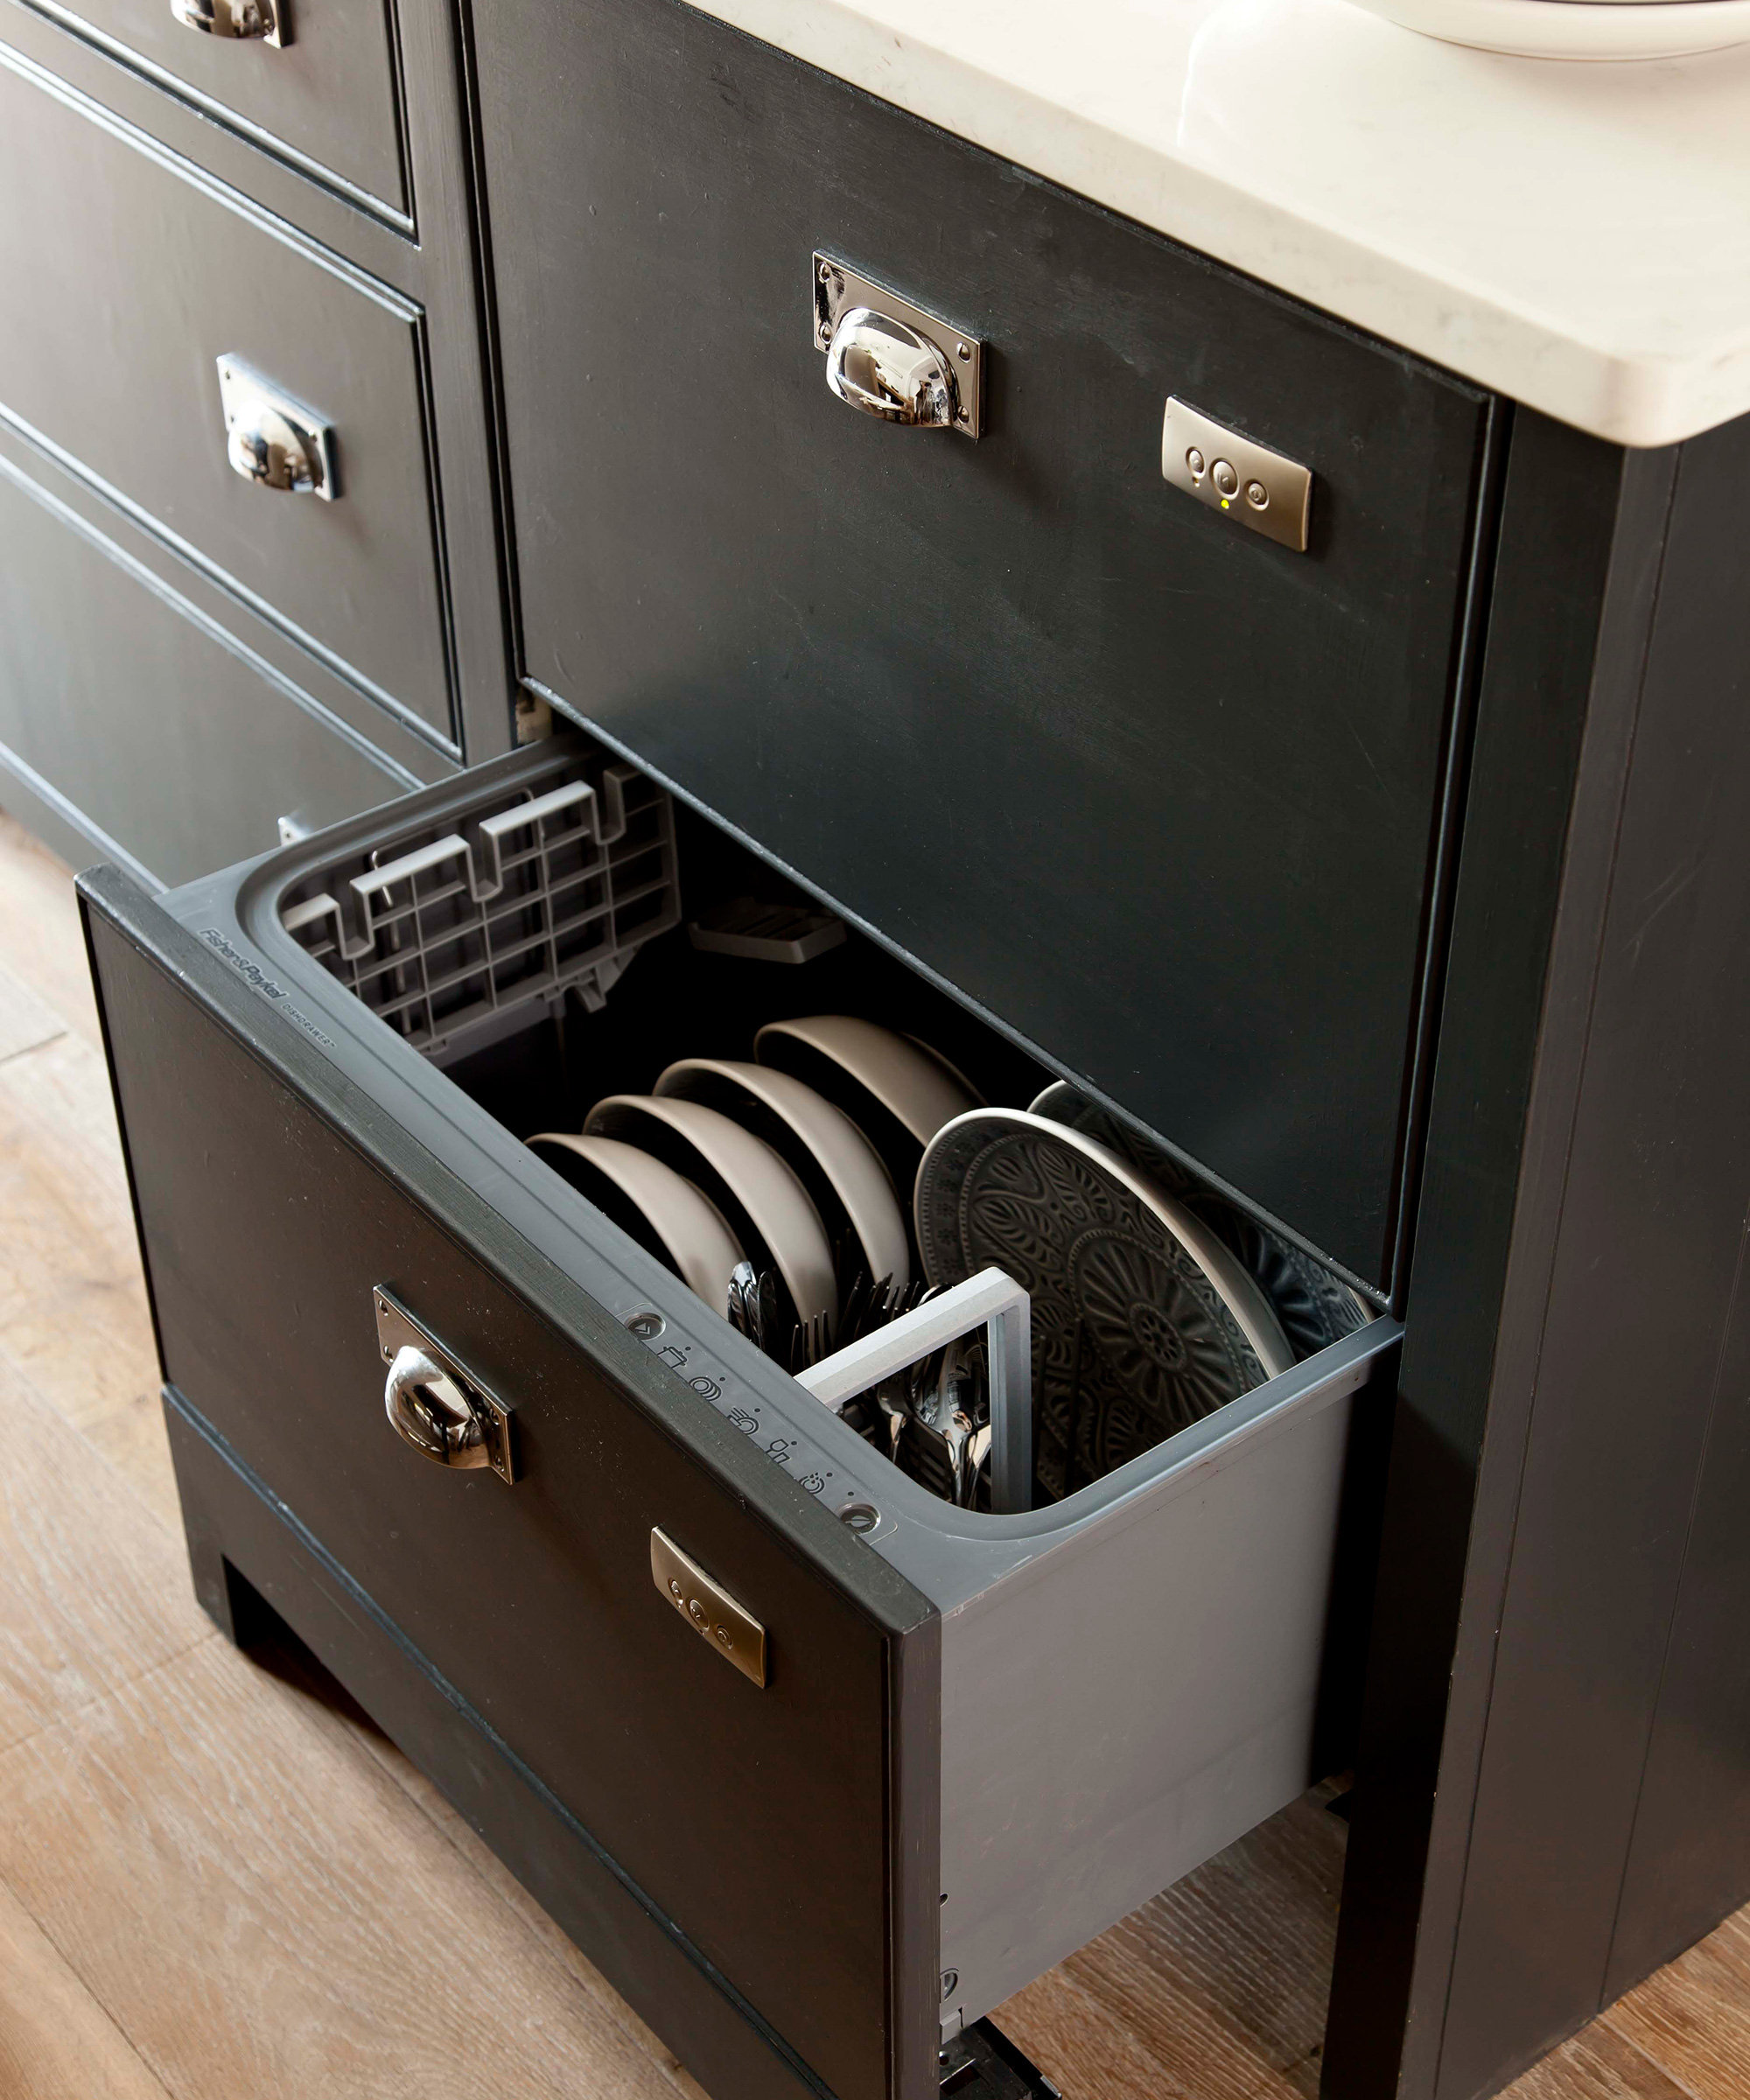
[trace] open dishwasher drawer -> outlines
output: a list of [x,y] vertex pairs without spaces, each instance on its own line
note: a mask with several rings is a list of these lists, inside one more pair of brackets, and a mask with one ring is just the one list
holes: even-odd
[[[778,2092],[910,2100],[936,2090],[943,2040],[1301,1791],[1341,1756],[1366,1583],[1344,1586],[1371,1558],[1361,1396],[1401,1333],[1379,1317],[1100,1475],[1007,1516],[942,1499],[791,1376],[527,1144],[689,1054],[743,1058],[760,1015],[836,1009],[915,1030],[992,1094],[1026,1097],[1054,1074],[860,936],[795,969],[702,949],[682,926],[676,870],[695,917],[759,878],[752,856],[580,738],[517,754],[161,899],[104,870],[80,884],[150,1290],[197,1590],[235,1637],[265,1597],[436,1780],[718,2100]],[[459,1389],[478,1403],[478,1464],[427,1465],[385,1423],[384,1362],[421,1362],[424,1398]],[[468,921],[447,943],[421,937],[420,880]]]

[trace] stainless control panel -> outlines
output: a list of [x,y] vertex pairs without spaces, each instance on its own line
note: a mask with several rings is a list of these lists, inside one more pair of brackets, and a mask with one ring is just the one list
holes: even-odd
[[652,1528],[650,1546],[652,1576],[657,1590],[704,1640],[756,1684],[763,1687],[766,1680],[765,1628],[657,1528]]
[[1312,470],[1240,435],[1174,397],[1168,397],[1163,426],[1162,472],[1167,482],[1265,536],[1297,552],[1307,549],[1312,481]]

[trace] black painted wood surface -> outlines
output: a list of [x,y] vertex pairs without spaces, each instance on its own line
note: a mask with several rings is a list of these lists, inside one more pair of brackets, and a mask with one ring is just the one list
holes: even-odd
[[[551,1270],[469,1189],[396,1129],[277,1012],[119,877],[101,872],[82,887],[165,1376],[647,1894],[839,2100],[917,2100],[934,2069],[937,1621],[928,1603],[776,1469],[578,1288]],[[384,1423],[371,1290],[386,1283],[515,1408],[521,1480],[446,1472],[408,1452]],[[771,1648],[770,1683],[756,1689],[681,1621],[651,1580],[648,1539],[658,1523],[764,1621]]]
[[79,861],[92,858],[94,834],[107,836],[112,858],[121,836],[136,864],[165,885],[192,879],[219,862],[248,858],[277,843],[276,819],[289,814],[312,830],[390,799],[416,783],[407,769],[381,755],[99,528],[0,458],[0,805],[14,802],[19,788],[54,791],[72,804],[87,832],[66,849]]
[[[1546,1013],[1551,944],[1616,532],[1624,461],[1614,449],[1521,410],[1514,427],[1468,792],[1415,1248],[1325,2065],[1328,2100],[1432,2094],[1441,2039],[1492,1663],[1492,1643],[1511,1530],[1543,1282],[1527,1259],[1508,1373],[1497,1376],[1522,1175],[1530,1175],[1550,1207],[1559,1186],[1562,1140],[1533,1129],[1533,1082]],[[1602,859],[1577,864],[1586,885],[1601,882],[1624,746],[1621,736],[1600,756]],[[1616,640],[1632,662],[1643,641],[1651,578],[1634,569]],[[1557,1099],[1545,1112],[1558,1131],[1571,1110],[1572,1046],[1564,1067],[1543,1066]],[[1584,993],[1564,1018],[1576,1043],[1584,1040]],[[1499,1458],[1492,1474],[1481,1466],[1486,1441]]]
[[[1594,1446],[1610,1432],[1634,1499],[1585,1513],[1592,1526],[1606,1516],[1620,1649],[1589,1675],[1617,1696],[1632,1688],[1637,1724],[1634,1816],[1600,1996],[1606,2003],[1750,1898],[1750,1307],[1746,1291],[1746,1225],[1750,1208],[1750,419],[1684,447],[1673,498],[1663,575],[1612,900],[1582,1138],[1571,1208],[1571,1340],[1558,1359],[1585,1373],[1587,1319],[1619,1279],[1625,1301],[1642,1306],[1640,1354],[1593,1378],[1568,1431]],[[1548,1557],[1526,1576],[1524,1606],[1558,1623],[1565,1615],[1531,1583],[1550,1581]],[[1645,1482],[1627,1460],[1632,1445],[1644,1450]],[[1656,1308],[1679,1313],[1656,1334]]]
[[1332,2100],[1470,2100],[1497,2090],[1628,1985],[1750,1897],[1750,1678],[1741,1643],[1750,1574],[1727,1514],[1744,1477],[1742,1256],[1750,1185],[1750,1115],[1742,1084],[1746,991],[1736,962],[1750,929],[1750,730],[1745,710],[1744,486],[1750,423],[1662,453],[1626,455],[1521,412],[1513,444],[1415,1259],[1326,2074]]
[[[155,530],[376,702],[454,752],[458,738],[422,312],[415,303],[334,258],[56,85],[0,48],[0,270],[11,313],[38,318],[0,331],[0,419],[40,449],[74,459],[121,509],[149,518]],[[222,352],[252,364],[335,427],[339,499],[332,503],[260,489],[228,466],[215,364]]]
[[[311,179],[272,143],[158,84],[158,76],[63,24],[51,0],[43,12],[24,5],[7,10],[4,47],[128,130],[159,144],[234,200],[248,199],[324,250],[344,273],[356,269],[399,294],[419,313],[425,440],[438,463],[431,508],[446,556],[450,634],[456,682],[456,740],[415,715],[402,718],[374,699],[371,686],[310,651],[264,598],[260,611],[242,598],[225,571],[187,559],[179,539],[149,509],[121,511],[102,493],[114,461],[36,456],[27,470],[84,510],[108,509],[102,528],[357,732],[426,780],[458,757],[487,759],[510,746],[513,694],[478,302],[460,52],[449,0],[392,0],[404,97],[400,113],[419,239],[409,239],[405,222],[360,207],[328,179]],[[157,780],[147,775],[111,831],[127,850],[159,822]],[[77,602],[38,600],[33,620],[46,628],[79,623]],[[105,388],[122,396],[134,367],[125,348],[105,371]],[[115,326],[124,341],[137,316],[111,289]],[[61,318],[52,310],[30,314],[28,328],[52,332]],[[53,160],[39,156],[31,170],[32,185],[53,175]],[[193,312],[177,323],[193,350]],[[192,46],[202,40],[176,28],[165,10],[167,29]],[[379,613],[374,598],[358,608],[368,622]],[[28,450],[5,431],[0,450]],[[74,859],[93,858],[62,836]],[[356,591],[359,580],[349,569],[342,590]],[[215,57],[248,56],[235,44]],[[215,442],[204,424],[200,444]]]
[[124,65],[135,66],[201,112],[397,224],[410,225],[411,197],[406,163],[401,42],[395,0],[359,6],[346,0],[280,0],[287,32],[282,46],[208,36],[186,27],[170,8],[130,6],[126,0],[24,0],[25,4]]
[[[667,0],[584,0],[536,9],[479,0],[472,7],[525,670],[538,684],[1368,1282],[1390,1283],[1424,926],[1485,418],[1481,395]],[[819,247],[989,341],[988,433],[976,444],[861,417],[830,395],[809,321],[810,255]],[[1265,542],[1172,491],[1160,477],[1161,415],[1172,391],[1315,467],[1314,548],[1304,557]]]
[[243,1647],[272,1633],[275,1617],[288,1624],[478,1831],[636,2011],[690,2064],[703,2068],[715,2100],[818,2100],[820,2087],[800,2074],[786,2051],[663,1914],[638,1890],[477,1711],[437,1673],[314,1536],[298,1525],[171,1387],[164,1398],[196,1594],[228,1638]]

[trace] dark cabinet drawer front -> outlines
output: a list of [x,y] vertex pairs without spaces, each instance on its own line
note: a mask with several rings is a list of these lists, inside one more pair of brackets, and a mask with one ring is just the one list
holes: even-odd
[[[888,2007],[905,1958],[933,1963],[934,1924],[903,1954],[889,1896],[900,1758],[893,1731],[904,1642],[934,1642],[937,1622],[927,1601],[852,1539],[576,1286],[558,1278],[484,1205],[395,1128],[214,956],[111,874],[88,892],[88,917],[165,1369],[181,1394],[586,1829],[648,1904],[841,2100],[883,2100],[900,2054]],[[520,1480],[438,1468],[406,1448],[385,1422],[372,1286],[387,1283],[514,1408]],[[658,1523],[766,1625],[770,1681],[760,1689],[701,1641],[654,1588],[649,1533]],[[933,1965],[922,2011],[934,2016]]]
[[[16,206],[0,221],[0,280],[7,287],[8,322],[0,334],[0,415],[71,462],[371,697],[448,743],[452,717],[418,309],[24,72],[0,55],[0,191]],[[243,480],[228,464],[216,360],[227,353],[254,367],[334,429],[339,500],[272,491]]]
[[394,7],[382,0],[284,0],[284,45],[206,35],[182,25],[166,0],[81,0],[74,7],[57,0],[29,0],[31,4],[197,104],[205,112],[399,221],[410,215],[397,86],[400,66]]
[[11,472],[0,472],[0,741],[10,760],[62,797],[159,880],[173,884],[199,874],[217,857],[251,857],[276,843],[277,817],[290,814],[311,829],[389,800],[412,784],[406,774],[326,723],[218,631],[81,520],[55,516],[52,499]]
[[[541,35],[504,0],[475,10],[526,670],[538,683],[1365,1278],[1382,1279],[1390,1256],[1427,898],[1487,405],[1477,394],[667,0],[586,0],[542,11]],[[984,433],[976,443],[861,416],[830,396],[810,326],[810,259],[830,253],[988,343]],[[1274,546],[1166,486],[1160,474],[1161,416],[1173,393],[1315,470],[1312,551]]]

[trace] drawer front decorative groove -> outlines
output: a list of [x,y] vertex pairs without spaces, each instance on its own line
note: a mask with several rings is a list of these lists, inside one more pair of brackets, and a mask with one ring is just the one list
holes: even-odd
[[87,0],[77,9],[56,0],[16,0],[34,13],[402,234],[413,236],[416,229],[398,0],[373,0],[360,7],[341,0],[288,0],[289,38],[283,50],[261,42],[197,36],[178,24],[166,0],[133,6],[123,0]]
[[174,883],[195,875],[216,851],[253,855],[274,844],[276,818],[292,810],[312,827],[388,800],[418,782],[196,606],[2,456],[0,459],[0,765],[38,796],[58,792],[98,851],[121,850],[149,880]]
[[[26,205],[0,225],[0,270],[29,325],[0,339],[0,419],[447,756],[459,755],[442,508],[423,308],[306,238],[4,47],[0,47],[0,185]],[[342,502],[284,501],[242,481],[230,466],[215,360],[227,353],[259,369],[335,428]]]

